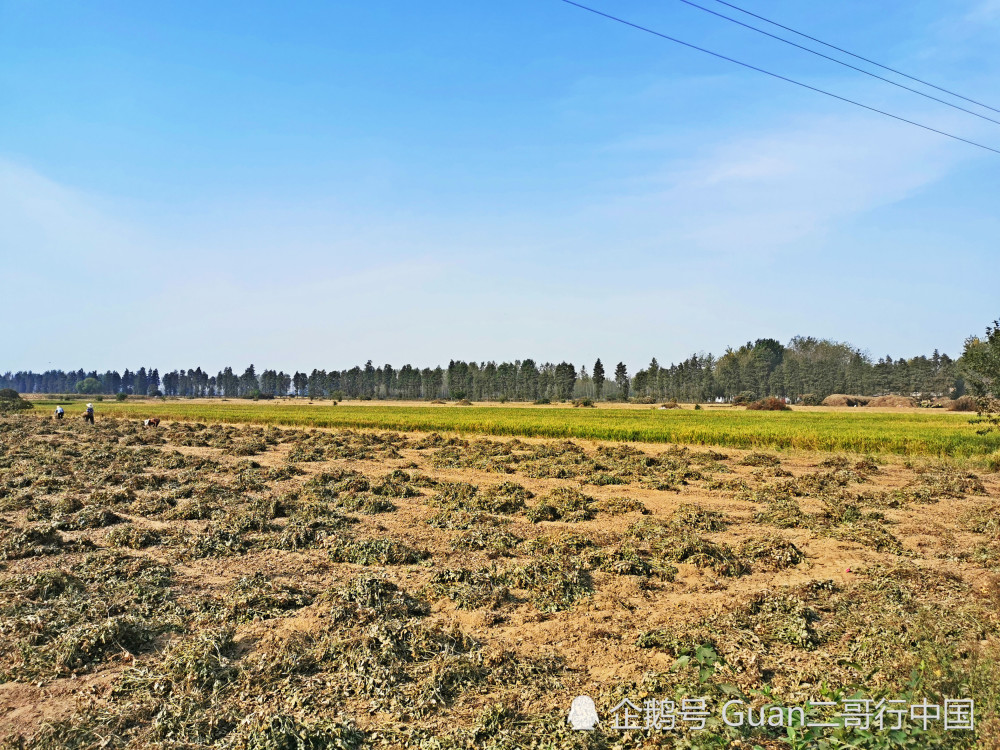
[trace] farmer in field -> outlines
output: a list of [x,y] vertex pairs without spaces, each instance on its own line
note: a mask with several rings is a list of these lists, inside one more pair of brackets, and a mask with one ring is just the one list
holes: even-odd
[[87,403],[85,412],[84,417],[84,421],[89,423],[94,424],[94,409],[92,403]]
[[55,412],[55,418],[60,420],[64,418],[64,411],[61,405],[57,405]]

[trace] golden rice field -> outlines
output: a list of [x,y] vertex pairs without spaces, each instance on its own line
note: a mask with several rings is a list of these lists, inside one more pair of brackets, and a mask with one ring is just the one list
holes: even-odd
[[[97,415],[142,418],[150,416],[183,421],[243,423],[314,427],[474,433],[492,435],[711,445],[739,448],[794,449],[950,457],[985,457],[1000,451],[1000,434],[978,435],[967,414],[936,411],[887,413],[883,412],[794,410],[787,412],[753,412],[740,409],[669,410],[625,408],[577,409],[513,406],[403,405],[379,403],[348,405],[213,400],[182,401],[98,402]],[[77,401],[66,407],[69,417],[82,411],[83,404]],[[50,402],[37,401],[38,409],[48,409]]]

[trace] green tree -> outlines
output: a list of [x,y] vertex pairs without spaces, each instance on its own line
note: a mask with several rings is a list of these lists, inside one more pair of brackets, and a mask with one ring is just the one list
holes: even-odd
[[520,363],[514,363],[504,362],[497,367],[497,384],[501,399],[506,400],[512,399],[516,397],[517,374]]
[[256,374],[254,365],[250,364],[239,378],[238,385],[238,395],[249,395],[256,391],[259,391],[259,383]]
[[966,341],[961,363],[961,368],[966,382],[976,396],[985,397],[1000,398],[1000,321],[994,321],[993,325],[987,327],[985,338],[969,337]]
[[231,367],[226,367],[217,375],[217,390],[223,397],[234,397],[238,395],[239,379],[234,373]]
[[598,400],[602,398],[605,380],[606,380],[604,367],[599,357],[593,366],[592,380],[594,384],[595,392],[595,396]]
[[517,378],[518,386],[518,397],[522,400],[534,401],[539,397],[539,386],[540,374],[536,364],[533,359],[528,358],[523,361],[519,370]]
[[563,400],[572,398],[577,375],[575,368],[571,363],[563,362],[555,367],[554,374],[555,386],[558,398]]
[[362,372],[360,385],[361,387],[361,396],[371,398],[375,396],[376,386],[376,370],[371,360],[368,360]]
[[384,398],[392,398],[396,379],[396,372],[390,364],[385,364],[381,369],[381,380],[380,384],[384,390]]
[[757,339],[749,355],[749,366],[750,378],[757,393],[761,397],[774,393],[778,390],[773,388],[770,381],[771,375],[782,362],[784,355],[784,347],[776,339]]
[[619,362],[616,367],[615,372],[615,382],[621,393],[622,400],[627,400],[629,396],[630,384],[626,366],[623,362]]
[[978,397],[979,411],[974,423],[984,425],[979,431],[982,434],[1000,429],[1000,321],[994,321],[993,326],[987,326],[985,338],[971,337],[966,340],[964,352],[960,362],[966,381],[974,394]]
[[447,389],[450,398],[457,399],[467,398],[473,396],[472,375],[469,364],[463,361],[459,361],[451,360],[447,372]]
[[99,394],[102,390],[102,386],[100,381],[94,378],[88,377],[76,384],[75,390],[81,394]]
[[[661,368],[656,358],[653,357],[645,373],[647,373],[643,390],[643,395],[650,396],[657,398],[661,395],[658,385],[659,381]],[[636,391],[640,390],[637,386]]]
[[326,390],[325,386],[327,376],[325,371],[314,369],[309,376],[307,380],[307,394],[310,399],[322,399],[326,394]]
[[743,382],[741,377],[740,356],[738,352],[729,347],[716,363],[716,369],[715,376],[724,396],[728,399],[734,396],[743,390]]

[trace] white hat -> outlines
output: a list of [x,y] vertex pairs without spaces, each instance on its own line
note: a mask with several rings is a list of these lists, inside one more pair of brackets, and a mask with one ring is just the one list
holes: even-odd
[[92,404],[91,403],[87,403],[86,406],[88,408],[92,408]]

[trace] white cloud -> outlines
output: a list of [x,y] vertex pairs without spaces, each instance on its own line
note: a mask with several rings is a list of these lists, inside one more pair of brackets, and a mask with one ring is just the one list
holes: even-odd
[[622,224],[631,224],[630,232],[656,238],[665,250],[683,254],[695,251],[725,257],[771,258],[791,250],[800,252],[807,240],[817,240],[838,223],[903,200],[939,180],[970,154],[932,134],[924,134],[905,125],[879,121],[876,117],[806,118],[773,132],[730,138],[716,136],[713,143],[681,164],[671,161],[594,210]]

